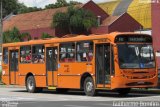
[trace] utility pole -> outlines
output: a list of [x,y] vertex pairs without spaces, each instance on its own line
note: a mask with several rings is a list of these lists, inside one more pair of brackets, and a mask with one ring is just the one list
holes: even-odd
[[3,40],[3,7],[2,0],[0,2],[0,54],[2,52],[2,48]]

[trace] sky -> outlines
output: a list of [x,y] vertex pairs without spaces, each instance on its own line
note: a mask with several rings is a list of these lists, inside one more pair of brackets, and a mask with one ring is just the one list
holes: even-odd
[[[47,4],[55,3],[56,2],[56,0],[18,0],[19,2],[24,3],[26,6],[28,6],[28,7],[33,7],[36,6],[36,7],[42,7],[42,8],[45,7],[45,5],[47,5]],[[114,1],[114,0],[93,0],[94,2],[96,2],[96,3],[100,3],[100,2]],[[89,0],[74,0],[74,1],[78,1],[84,3],[88,2]],[[71,0],[66,0],[66,1],[71,1]],[[73,1],[73,0],[72,0]]]

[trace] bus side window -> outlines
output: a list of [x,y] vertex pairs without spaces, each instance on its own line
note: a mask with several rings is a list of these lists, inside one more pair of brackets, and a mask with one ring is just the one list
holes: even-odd
[[75,43],[63,43],[65,44],[60,44],[60,61],[63,62],[74,62],[75,60]]
[[20,63],[31,63],[32,60],[31,55],[32,57],[31,52],[31,46],[23,46],[21,47],[20,48]]
[[76,58],[78,62],[86,62],[87,61],[88,62],[92,60],[93,58],[93,42],[89,42],[88,41],[84,42],[77,42],[77,46],[76,44],[77,50],[76,49],[77,53],[76,57],[77,55],[77,58]]
[[32,48],[32,62],[35,63],[44,63],[44,45],[34,45]]
[[4,64],[8,64],[8,48],[3,48],[3,62]]

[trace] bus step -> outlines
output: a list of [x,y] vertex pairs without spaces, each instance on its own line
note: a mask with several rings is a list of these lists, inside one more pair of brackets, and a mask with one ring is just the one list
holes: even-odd
[[51,90],[56,90],[56,87],[52,86],[48,86],[48,89]]

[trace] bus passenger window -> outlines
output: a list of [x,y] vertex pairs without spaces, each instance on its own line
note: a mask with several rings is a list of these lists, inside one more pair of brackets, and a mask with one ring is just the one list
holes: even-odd
[[31,63],[32,58],[31,57],[31,46],[23,46],[21,47],[20,48],[20,63]]
[[63,62],[74,62],[75,60],[75,43],[63,43],[65,44],[60,44],[60,61]]
[[88,62],[92,60],[93,58],[93,42],[89,42],[87,41],[85,42],[78,42],[77,45],[77,58],[76,58],[78,62],[86,62],[87,61]]
[[35,63],[44,63],[44,45],[34,45],[32,48],[32,62]]
[[3,62],[4,64],[8,64],[8,48],[3,48]]

